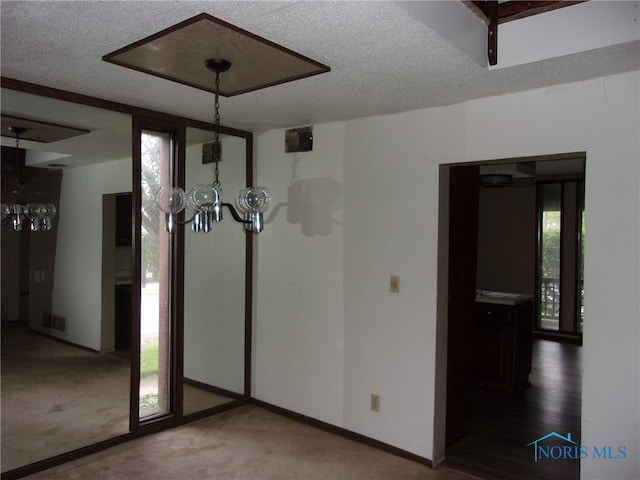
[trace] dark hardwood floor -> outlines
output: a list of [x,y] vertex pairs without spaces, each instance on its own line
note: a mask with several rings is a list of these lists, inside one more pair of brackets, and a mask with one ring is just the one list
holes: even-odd
[[581,409],[581,346],[547,340],[533,339],[531,386],[515,395],[479,390],[474,391],[471,432],[446,450],[446,464],[459,470],[474,474],[484,479],[499,480],[545,480],[549,479],[566,480],[578,479],[580,470],[579,460],[543,458],[534,463],[534,447],[525,445],[552,432],[565,436],[570,432],[573,442],[580,443]]

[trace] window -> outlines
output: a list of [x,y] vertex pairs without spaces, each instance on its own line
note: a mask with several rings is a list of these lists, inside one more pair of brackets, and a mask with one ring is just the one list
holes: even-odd
[[578,337],[582,331],[583,315],[583,249],[584,231],[583,182],[579,180],[565,180],[561,181],[539,183],[537,187],[538,211],[538,245],[537,308],[536,331],[549,332]]
[[141,266],[140,311],[140,371],[139,394],[139,419],[146,419],[170,413],[172,409],[170,392],[172,383],[171,374],[172,318],[175,307],[172,294],[172,254],[174,247],[174,241],[164,228],[165,216],[155,205],[155,193],[162,186],[168,186],[175,183],[174,163],[174,143],[171,133],[142,130],[140,139],[141,151],[141,225],[140,232]]

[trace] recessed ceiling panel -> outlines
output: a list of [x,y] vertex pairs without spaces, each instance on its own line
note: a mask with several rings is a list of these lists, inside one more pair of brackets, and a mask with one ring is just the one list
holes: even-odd
[[232,65],[230,69],[220,75],[220,95],[232,96],[330,71],[329,67],[207,14],[203,13],[176,25],[104,56],[102,60],[208,91],[215,92],[215,73],[206,68],[205,60],[212,58],[228,60]]
[[36,120],[32,120],[5,115],[1,115],[1,135],[7,137],[15,137],[16,135],[10,129],[10,127],[21,127],[27,129],[19,135],[21,140],[27,140],[45,143],[49,143],[89,133],[89,130],[44,122]]

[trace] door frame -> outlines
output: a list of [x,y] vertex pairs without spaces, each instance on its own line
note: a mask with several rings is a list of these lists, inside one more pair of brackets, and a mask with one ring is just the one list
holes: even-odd
[[435,373],[434,416],[434,426],[432,463],[434,467],[445,460],[446,446],[447,390],[447,381],[448,367],[447,360],[448,350],[449,312],[449,225],[450,171],[451,167],[474,165],[478,166],[505,163],[535,162],[542,161],[567,160],[580,158],[584,159],[583,168],[583,177],[586,170],[586,152],[571,153],[489,160],[481,160],[470,162],[439,164],[438,246],[437,296]]

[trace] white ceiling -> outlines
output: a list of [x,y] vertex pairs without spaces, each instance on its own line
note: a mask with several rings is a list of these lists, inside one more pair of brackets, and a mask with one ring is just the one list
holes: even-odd
[[[253,131],[318,123],[452,104],[462,101],[640,69],[640,42],[634,41],[514,67],[491,70],[473,60],[411,14],[406,6],[399,2],[293,1],[142,1],[0,1],[1,31],[1,70],[2,76],[210,122],[213,100],[209,93],[104,62],[102,56],[200,13],[208,13],[329,66],[331,72],[222,100],[222,124]],[[450,8],[459,2],[444,2]],[[455,33],[448,36],[457,45]]]

